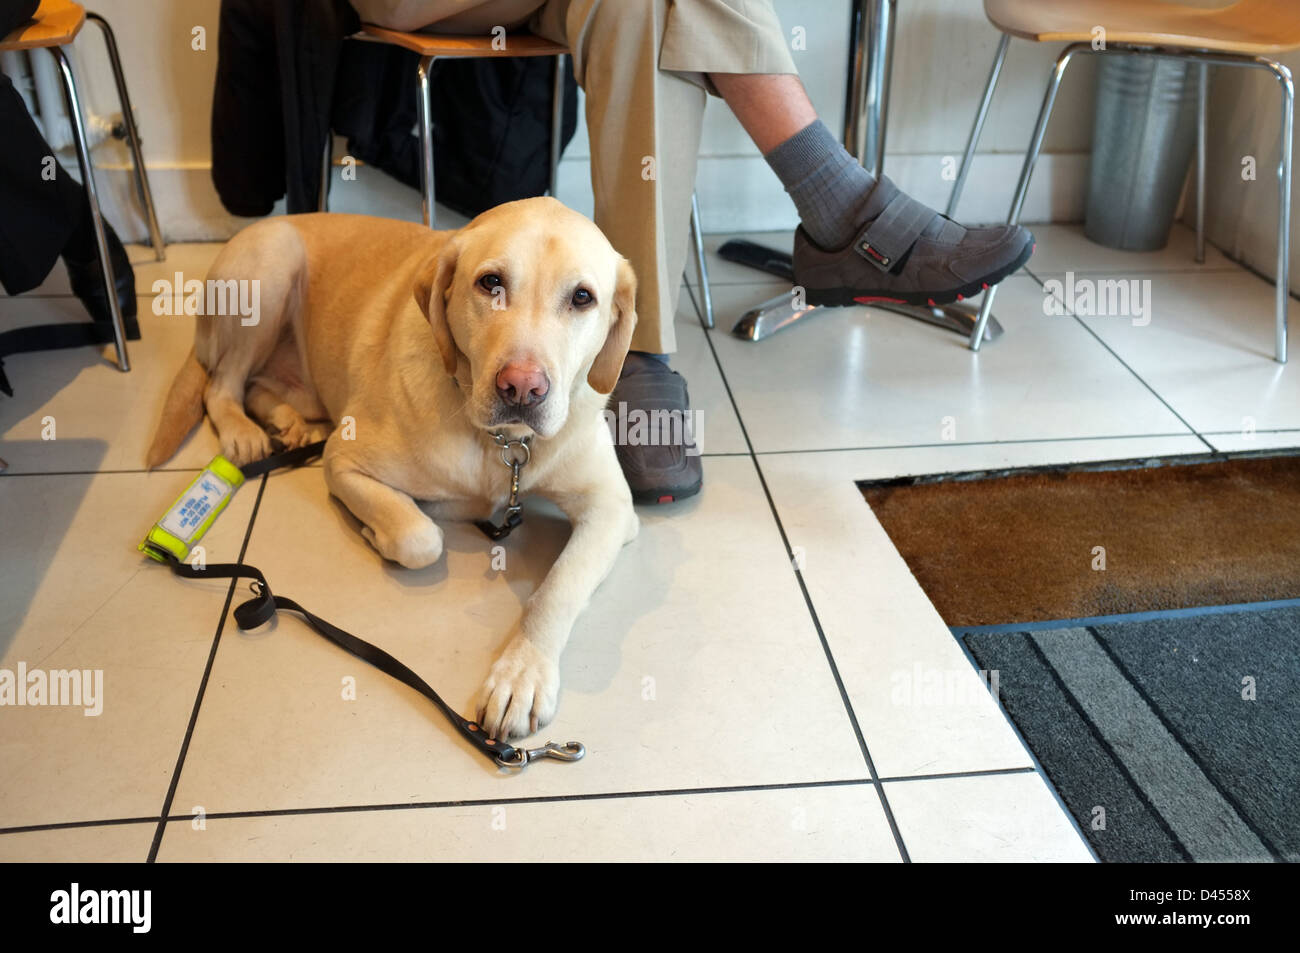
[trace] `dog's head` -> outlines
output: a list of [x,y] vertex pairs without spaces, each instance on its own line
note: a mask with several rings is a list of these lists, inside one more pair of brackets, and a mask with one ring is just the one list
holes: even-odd
[[545,439],[564,427],[575,391],[583,386],[607,395],[617,382],[635,326],[635,278],[631,267],[590,220],[548,197],[510,202],[487,211],[450,236],[442,250],[424,265],[415,286],[415,299],[426,315],[447,372],[455,376],[467,394],[467,411],[474,426],[515,436],[534,433]]

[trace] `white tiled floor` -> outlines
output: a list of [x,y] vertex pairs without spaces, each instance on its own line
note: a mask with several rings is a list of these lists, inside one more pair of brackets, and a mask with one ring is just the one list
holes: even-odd
[[[135,247],[144,339],[133,344],[129,376],[92,348],[13,357],[5,363],[17,395],[0,399],[0,561],[0,667],[103,669],[104,711],[0,708],[0,859],[145,860],[265,859],[643,859],[1090,860],[1090,853],[992,698],[975,690],[939,707],[910,703],[903,689],[916,677],[951,672],[969,688],[978,678],[862,499],[854,480],[900,475],[1300,445],[1300,388],[1294,371],[1271,362],[1271,287],[1216,253],[1197,267],[1184,229],[1163,253],[1133,257],[1090,245],[1073,226],[1043,226],[1032,268],[1006,281],[996,307],[1007,334],[973,356],[954,335],[883,312],[841,308],[756,345],[727,335],[731,319],[781,286],[714,257],[710,264],[720,328],[705,334],[683,295],[676,360],[705,419],[706,487],[696,500],[642,512],[643,528],[578,624],[564,660],[560,715],[538,740],[581,738],[591,753],[580,765],[540,764],[517,776],[495,771],[463,746],[420,697],[325,643],[291,617],[247,635],[228,617],[229,584],[179,581],[135,552],[134,543],[217,447],[205,424],[163,472],[141,473],[141,458],[167,385],[192,340],[185,320],[152,315],[148,295],[155,278],[202,275],[216,246],[173,246],[164,264]],[[395,653],[464,707],[525,600],[562,546],[566,527],[545,507],[531,507],[526,527],[507,542],[508,572],[493,572],[485,543],[472,527],[449,527],[445,559],[420,573],[383,565],[310,467],[244,489],[207,539],[210,561],[246,555],[285,593]],[[1045,315],[1040,280],[1066,273],[1152,279],[1152,323]],[[7,324],[80,318],[59,272],[32,295],[0,301]],[[357,678],[357,700],[342,700],[344,677]]]

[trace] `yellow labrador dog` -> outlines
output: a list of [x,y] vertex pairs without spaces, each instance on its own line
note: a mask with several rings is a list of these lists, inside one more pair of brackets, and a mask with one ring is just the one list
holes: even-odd
[[602,412],[621,370],[635,323],[633,270],[591,221],[548,197],[499,205],[455,232],[433,232],[421,226],[370,217],[327,213],[276,218],[252,225],[234,237],[215,260],[207,282],[259,281],[257,318],[210,315],[198,319],[195,347],[173,383],[146,463],[152,468],[170,458],[207,409],[226,457],[240,466],[271,452],[266,425],[289,447],[328,437],[322,462],[328,487],[363,524],[363,534],[383,557],[410,568],[429,566],[443,554],[443,533],[414,500],[429,501],[440,519],[486,519],[508,499],[511,474],[492,435],[531,439],[531,458],[520,474],[521,492],[553,499],[574,525],[566,548],[526,606],[519,631],[490,669],[479,700],[479,721],[498,739],[526,735],[554,717],[559,687],[558,662],[574,621],[639,526]]

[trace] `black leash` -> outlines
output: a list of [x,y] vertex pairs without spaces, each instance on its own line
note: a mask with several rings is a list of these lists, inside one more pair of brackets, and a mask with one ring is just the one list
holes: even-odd
[[240,469],[246,480],[259,476],[277,469],[298,467],[321,455],[327,442],[323,440],[294,449],[282,451],[271,455],[261,460],[250,463]]
[[[478,723],[463,718],[420,676],[386,651],[339,628],[312,613],[288,597],[275,595],[261,570],[245,563],[210,564],[201,569],[182,561],[173,553],[146,541],[145,547],[177,575],[184,578],[249,578],[253,597],[236,607],[233,614],[238,627],[245,631],[256,628],[272,620],[280,610],[298,613],[317,634],[423,695],[435,705],[469,743],[499,766],[522,768],[535,759],[545,757],[566,761],[577,761],[585,755],[585,748],[581,743],[549,744],[535,749],[518,748],[492,738]],[[283,467],[298,467],[324,452],[325,441],[274,454],[240,469],[247,480]],[[494,539],[507,535],[521,520],[517,511],[518,469],[521,463],[514,464],[514,491],[510,500],[516,511],[496,536],[489,522],[484,532]]]

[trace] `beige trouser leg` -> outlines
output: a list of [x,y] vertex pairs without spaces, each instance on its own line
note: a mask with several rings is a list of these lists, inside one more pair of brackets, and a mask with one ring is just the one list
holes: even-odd
[[706,73],[796,73],[782,30],[768,0],[693,0],[679,4],[666,0],[548,0],[529,24],[533,32],[570,47],[576,80],[584,89],[590,142],[595,220],[617,250],[631,261],[638,277],[638,323],[632,349],[660,353],[676,351],[673,323],[688,246],[688,227],[706,92],[715,92]]

